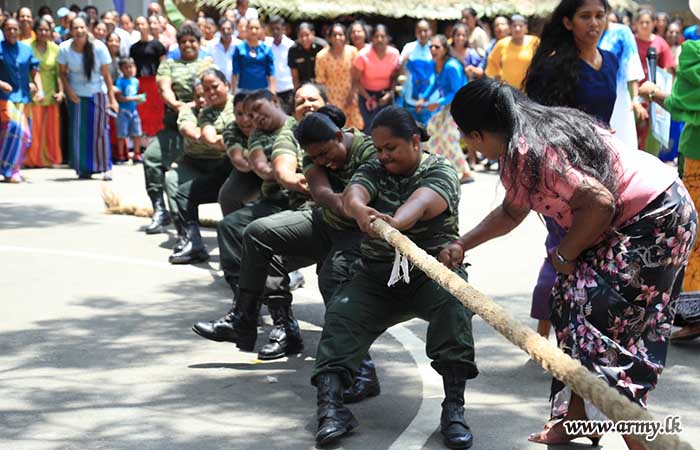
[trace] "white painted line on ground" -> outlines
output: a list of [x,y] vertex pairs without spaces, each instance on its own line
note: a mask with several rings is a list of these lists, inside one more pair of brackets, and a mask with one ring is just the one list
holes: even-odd
[[[440,417],[440,405],[443,394],[441,377],[430,367],[430,361],[425,354],[425,343],[405,326],[397,324],[386,331],[398,341],[411,356],[415,363],[421,378],[423,389],[420,407],[416,415],[408,426],[399,436],[388,450],[420,450],[436,428]],[[214,270],[195,267],[190,265],[172,265],[168,263],[135,258],[104,255],[94,253],[54,249],[31,248],[16,246],[0,245],[0,252],[48,255],[75,258],[81,258],[110,263],[124,263],[162,269],[183,271],[190,273],[202,274],[203,272],[218,273]]]
[[425,353],[425,343],[405,326],[398,324],[387,330],[409,353],[415,362],[422,380],[423,389],[419,411],[405,430],[394,442],[388,450],[421,450],[428,439],[435,430],[440,419],[441,409],[441,402],[444,396],[441,377],[432,367]]

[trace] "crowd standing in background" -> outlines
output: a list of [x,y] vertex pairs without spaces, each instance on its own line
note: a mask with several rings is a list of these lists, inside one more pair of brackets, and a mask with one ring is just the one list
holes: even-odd
[[[218,201],[224,217],[216,227],[221,266],[233,298],[231,308],[218,320],[195,322],[193,331],[207,340],[233,343],[244,352],[254,350],[261,306],[266,303],[274,324],[259,359],[278,359],[303,349],[301,331],[292,311],[292,290],[305,282],[296,270],[316,263],[327,314],[311,382],[318,390],[318,444],[331,443],[358,425],[346,405],[381,393],[369,347],[386,328],[414,316],[430,321],[426,350],[446,389],[439,426],[448,448],[468,448],[474,439],[464,417],[465,381],[477,376],[470,312],[418,270],[407,268],[388,245],[372,233],[369,223],[380,216],[467,280],[464,251],[511,230],[531,209],[543,214],[548,232],[545,258],[533,293],[531,314],[541,335],[548,337],[553,326],[560,346],[592,371],[610,373],[607,380],[643,407],[664,365],[668,340],[700,337],[700,262],[694,206],[700,199],[700,48],[700,4],[689,1],[697,23],[685,24],[668,14],[649,10],[613,12],[606,0],[562,0],[538,36],[529,33],[529,19],[518,14],[487,19],[468,7],[454,24],[416,20],[414,38],[399,49],[388,26],[364,21],[290,24],[280,16],[265,17],[243,0],[214,18],[201,11],[195,21],[172,24],[158,3],[151,3],[142,17],[74,5],[58,9],[0,11],[0,177],[9,184],[25,181],[21,169],[70,165],[79,179],[112,179],[112,164],[143,163],[145,187],[155,212],[144,232],[158,235],[173,223],[177,232],[169,262],[190,265],[210,259],[199,229],[198,206]],[[458,239],[459,185],[474,182],[476,170],[498,170],[507,192],[505,203],[468,234]],[[571,441],[561,421],[592,418],[584,401],[561,384],[553,384],[553,421],[529,439],[549,445]],[[626,284],[629,248],[646,250],[662,241],[667,243],[633,290]],[[596,296],[615,297],[656,317],[635,328],[625,308],[610,307],[610,315],[588,324],[591,307],[599,315]],[[672,115],[669,144],[662,146],[651,131],[650,106],[656,101]],[[658,56],[655,65],[676,79],[669,93],[650,81],[648,51],[652,47]],[[575,286],[588,288],[594,278],[601,289],[570,308]],[[669,335],[675,309],[681,330]],[[610,230],[623,231],[628,240],[610,239]],[[407,300],[397,313],[393,300],[398,294]],[[582,225],[599,233],[582,238]],[[596,196],[581,185],[601,188]],[[648,232],[651,221],[665,227]],[[578,211],[590,211],[586,222]],[[519,186],[518,175],[530,181]]]

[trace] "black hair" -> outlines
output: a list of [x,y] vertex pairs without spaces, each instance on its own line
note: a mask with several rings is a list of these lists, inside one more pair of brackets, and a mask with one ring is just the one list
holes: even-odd
[[91,5],[86,5],[82,10],[82,11],[87,13],[87,11],[92,10],[98,12],[98,10],[95,6]]
[[209,75],[214,76],[224,83],[229,84],[229,81],[228,81],[226,76],[221,70],[213,68],[210,68],[203,71],[200,76],[200,80],[203,80],[205,76]]
[[125,12],[121,14],[120,13],[119,18],[120,18],[124,16],[128,17],[132,22],[134,21],[133,17],[129,14]]
[[653,11],[650,9],[640,9],[634,18],[634,21],[637,22],[641,19],[641,17],[645,15],[649,15],[652,21],[655,21],[657,18],[657,14]]
[[387,36],[390,40],[391,36],[389,33],[388,29],[385,25],[380,23],[375,25],[371,32],[370,37],[373,38],[378,32],[383,31],[386,36]]
[[218,28],[217,22],[212,18],[210,17],[205,17],[205,23],[208,25],[213,25]]
[[[95,57],[92,39],[88,34],[83,50],[83,68],[86,79],[89,81],[91,80],[92,72],[95,66]],[[85,20],[81,17],[75,17],[70,24],[68,28],[72,30],[74,22],[77,20],[82,20],[85,24]]]
[[52,16],[53,15],[53,11],[52,10],[49,6],[45,5],[44,5],[40,7],[39,8],[37,14],[39,16],[48,15]]
[[[562,0],[552,14],[550,19],[545,25],[542,32],[539,45],[528,69],[523,85],[525,92],[534,100],[542,104],[550,106],[574,106],[576,99],[576,88],[578,84],[580,67],[579,58],[580,51],[576,45],[572,31],[567,30],[562,22],[565,17],[572,20],[577,10],[583,6],[586,0]],[[599,0],[603,6],[606,14],[610,11],[610,6],[607,0]]]
[[233,100],[233,104],[234,106],[242,102],[245,102],[248,96],[248,94],[238,92],[240,93],[236,93]]
[[347,36],[347,28],[342,23],[338,22],[334,22],[330,27],[328,30],[327,38],[328,36],[329,40],[333,33],[333,30],[337,27],[341,28],[343,34]]
[[273,15],[269,17],[268,21],[268,25],[278,25],[276,24],[284,25],[285,23],[285,19],[281,16],[277,15]]
[[245,100],[246,103],[261,100],[266,100],[272,102],[277,102],[277,97],[270,90],[266,89],[258,89],[248,94],[247,98]]
[[479,19],[477,11],[472,7],[467,7],[462,10],[462,15],[464,15],[464,13],[467,13],[476,19]]
[[50,24],[47,20],[43,18],[43,14],[42,16],[37,17],[34,21],[32,29],[36,33],[39,27],[42,23],[46,24],[49,28],[49,29],[52,33],[53,31]]
[[417,123],[411,114],[405,109],[395,106],[388,106],[380,111],[375,117],[370,128],[371,131],[379,127],[385,127],[389,129],[393,136],[410,141],[414,135],[418,135],[421,142],[427,142],[430,137],[425,129]]
[[182,38],[190,36],[195,38],[199,42],[201,38],[201,33],[197,25],[193,22],[188,20],[182,23],[177,32],[176,37],[178,44]]
[[19,21],[15,18],[10,16],[9,18],[8,16],[2,25],[3,32],[4,31],[8,23],[8,22],[13,21],[19,26]]
[[232,28],[235,28],[235,22],[230,19],[224,16],[220,18],[218,24],[218,28],[220,28],[227,22],[229,22],[231,24]]
[[312,33],[316,32],[315,31],[313,24],[309,22],[301,22],[298,27],[297,31],[298,33],[305,29],[311,32]]
[[124,57],[126,58],[120,58],[118,64],[120,68],[125,65],[129,65],[134,64],[135,66],[135,62],[133,58],[129,57]]
[[295,136],[301,147],[304,148],[309,145],[319,143],[323,143],[335,140],[337,134],[345,125],[346,121],[346,117],[343,111],[335,105],[327,105],[320,108],[315,112],[309,114],[304,117],[299,124],[295,132]]
[[522,186],[529,194],[533,194],[543,182],[548,183],[548,179],[542,180],[542,166],[558,161],[557,171],[561,174],[565,173],[564,162],[588,176],[597,180],[617,199],[618,185],[613,166],[616,162],[594,119],[580,110],[562,107],[547,107],[535,102],[513,87],[490,78],[486,77],[469,83],[458,91],[450,107],[450,112],[461,132],[467,135],[473,132],[481,133],[485,131],[505,135],[506,148],[501,169],[503,183],[518,188]]
[[312,87],[318,91],[320,96],[324,101],[324,103],[328,103],[329,100],[327,95],[327,91],[324,85],[319,84],[311,82],[307,82],[303,84],[294,92],[296,95],[296,92],[307,86],[311,86]]
[[365,42],[367,42],[369,37],[371,33],[371,27],[368,26],[363,20],[359,19],[354,21],[348,26],[348,42],[351,42],[351,37],[349,34],[353,27],[357,26],[356,25],[361,27],[365,33]]

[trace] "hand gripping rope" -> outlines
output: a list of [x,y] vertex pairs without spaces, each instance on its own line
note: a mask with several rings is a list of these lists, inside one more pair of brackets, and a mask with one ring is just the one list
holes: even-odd
[[[475,289],[438,261],[416,245],[412,241],[381,219],[376,219],[370,224],[376,233],[446,290],[452,294],[466,307],[478,315],[507,339],[522,349],[534,360],[555,377],[571,387],[574,392],[591,402],[611,420],[617,422],[624,420],[645,421],[654,421],[653,417],[645,410],[625,397],[586,369],[582,365],[528,327],[514,319],[509,313],[486,296]],[[647,441],[643,435],[632,435],[651,450],[692,450],[691,446],[676,435],[658,434],[653,441]]]

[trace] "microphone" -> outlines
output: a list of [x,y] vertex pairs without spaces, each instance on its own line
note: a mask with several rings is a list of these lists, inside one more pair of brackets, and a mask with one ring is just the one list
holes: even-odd
[[657,49],[651,45],[647,50],[647,55],[646,53],[648,72],[648,78],[652,83],[656,83],[656,72],[658,57]]

